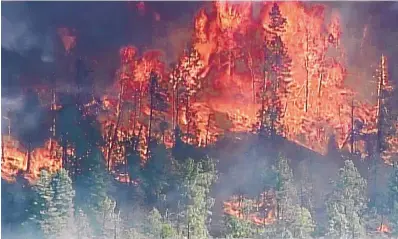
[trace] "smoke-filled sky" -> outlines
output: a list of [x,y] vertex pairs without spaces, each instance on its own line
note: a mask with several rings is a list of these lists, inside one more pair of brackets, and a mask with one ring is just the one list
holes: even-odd
[[[61,27],[66,27],[73,30],[77,37],[75,50],[75,54],[95,59],[99,62],[96,70],[111,80],[112,70],[118,66],[118,51],[121,46],[132,44],[143,50],[147,48],[160,48],[165,51],[168,63],[174,62],[191,36],[193,16],[198,9],[208,3],[198,2],[145,2],[144,8],[137,7],[138,2],[2,2],[2,37],[1,41],[3,61],[2,68],[2,82],[3,94],[7,92],[11,85],[19,89],[22,81],[26,86],[28,82],[37,83],[38,79],[49,75],[56,70],[55,60],[57,52],[62,52],[63,48],[56,30]],[[362,37],[364,25],[369,24],[369,35],[367,39],[378,52],[382,51],[389,56],[398,55],[398,4],[394,2],[332,2],[328,3],[322,2],[336,9],[341,13],[343,24],[343,41],[351,60],[358,60],[356,47],[359,43],[358,39]]]

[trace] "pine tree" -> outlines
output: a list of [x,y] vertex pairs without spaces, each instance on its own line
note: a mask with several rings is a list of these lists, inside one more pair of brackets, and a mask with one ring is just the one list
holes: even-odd
[[16,181],[11,183],[4,180],[1,181],[1,188],[2,198],[1,202],[2,214],[1,223],[5,229],[8,225],[13,232],[15,226],[18,228],[30,215],[29,207],[30,205],[30,200],[32,200],[32,187],[29,186],[29,182],[23,177],[22,173],[19,173],[16,177]]
[[260,134],[273,139],[275,135],[280,129],[280,121],[283,114],[282,109],[282,99],[288,92],[291,63],[291,59],[288,54],[287,49],[282,40],[281,35],[285,30],[286,20],[281,14],[277,3],[275,3],[269,15],[271,20],[268,31],[268,35],[265,41],[265,49],[264,53],[265,57],[264,72],[264,76],[261,88],[260,96],[262,104],[259,114],[260,120]]
[[313,198],[314,188],[312,176],[309,171],[308,166],[304,164],[304,160],[299,166],[300,176],[299,186],[298,190],[300,205],[302,208],[306,208],[309,210],[310,214],[315,212],[314,211]]
[[120,228],[119,223],[120,220],[118,212],[114,209],[116,209],[116,202],[111,199],[107,196],[102,202],[100,206],[102,206],[101,207],[97,214],[96,213],[97,228],[95,228],[96,233],[99,238],[104,239],[113,238],[117,238],[117,236],[120,232]]
[[51,187],[51,176],[46,170],[42,170],[39,178],[37,182],[33,187],[34,197],[33,202],[30,208],[31,217],[29,218],[33,225],[31,226],[38,228],[42,232],[43,236],[49,235],[51,231],[51,219],[48,214],[48,211],[51,205],[52,198],[54,193]]
[[87,171],[85,174],[79,175],[76,181],[76,186],[78,190],[77,197],[77,201],[79,205],[83,205],[85,206],[84,210],[90,215],[94,213],[100,209],[102,204],[107,196],[107,191],[110,184],[110,177],[106,169],[105,160],[101,152],[96,150],[89,154],[86,163]]
[[276,169],[277,173],[276,190],[277,212],[276,211],[277,220],[288,221],[295,217],[293,217],[295,209],[295,205],[299,202],[298,201],[297,191],[294,184],[293,174],[292,170],[289,165],[286,156],[280,155],[277,162]]
[[139,141],[138,137],[134,137],[132,141],[133,142],[128,142],[128,144],[126,147],[126,153],[125,158],[126,156],[127,171],[130,178],[130,181],[137,181],[140,177],[141,179],[141,158],[137,149],[136,146],[139,143],[135,141]]
[[108,190],[111,185],[110,176],[106,169],[105,160],[101,152],[95,149],[87,156],[87,158],[84,163],[86,172],[77,176],[76,181],[77,194],[76,197],[76,204],[81,205],[83,210],[89,218],[89,221],[93,231],[96,236],[101,236],[104,219],[103,219],[106,209],[108,201]]
[[75,212],[75,217],[74,215],[75,221],[75,226],[76,230],[75,234],[77,238],[78,239],[92,239],[94,235],[88,218],[87,216],[81,208],[78,208]]
[[142,170],[143,188],[146,194],[147,199],[149,204],[156,202],[161,198],[161,195],[165,193],[165,189],[169,186],[169,173],[171,169],[171,159],[168,151],[163,144],[159,144],[153,141],[151,147],[152,149],[146,162]]
[[72,182],[68,175],[66,170],[62,169],[55,174],[52,178],[46,171],[42,171],[38,183],[34,186],[35,198],[31,209],[32,211],[32,217],[30,218],[33,223],[38,226],[44,238],[63,238],[70,228],[74,211],[73,210],[74,206],[73,201],[75,193],[72,187]]
[[310,212],[307,208],[300,207],[296,207],[295,214],[295,221],[293,222],[292,229],[292,233],[293,231],[294,238],[310,238],[312,233],[314,232],[315,226],[315,225]]
[[376,130],[377,128],[375,147],[371,147],[369,154],[372,161],[372,164],[370,170],[371,180],[370,184],[371,196],[371,204],[380,204],[376,201],[380,200],[380,189],[378,180],[380,177],[380,167],[382,163],[382,159],[389,160],[393,157],[395,153],[393,149],[394,145],[391,144],[392,140],[396,136],[397,128],[396,130],[397,118],[397,112],[394,108],[394,90],[392,86],[389,82],[388,70],[386,57],[383,55],[377,70],[376,78],[377,88],[377,109]]
[[394,108],[394,90],[389,81],[387,62],[387,58],[383,55],[380,62],[377,72],[377,80],[378,90],[377,94],[378,100],[377,104],[378,108],[377,117],[377,131],[376,154],[379,156],[392,157],[387,153],[391,150],[391,146],[388,141],[388,140],[395,136],[396,130],[397,116],[397,112]]
[[69,231],[68,230],[72,224],[72,220],[74,212],[74,206],[73,199],[74,201],[75,192],[72,186],[72,182],[68,175],[67,171],[64,169],[60,169],[55,175],[52,179],[51,184],[52,189],[54,193],[51,203],[51,207],[49,208],[48,215],[51,219],[52,225],[52,234],[60,237]]
[[366,225],[368,232],[379,234],[378,228],[385,224],[389,210],[388,197],[385,193],[385,187],[381,186],[380,183],[376,185],[379,180],[378,179],[382,178],[385,172],[382,165],[386,163],[381,159],[377,157],[378,159],[374,158],[377,156],[372,155],[369,160],[370,167],[368,173],[369,191],[369,197],[368,210],[366,210]]
[[274,167],[274,171],[275,173],[273,177],[275,177],[274,182],[275,182],[274,186],[276,197],[276,222],[270,225],[266,225],[264,228],[264,231],[262,235],[268,238],[280,237],[281,238],[293,238],[295,230],[297,231],[296,223],[300,220],[297,208],[299,208],[297,191],[294,184],[293,174],[292,170],[289,165],[287,159],[284,155],[280,154],[278,158]]
[[92,116],[86,115],[80,110],[74,99],[68,96],[63,96],[61,100],[64,107],[58,112],[56,125],[57,131],[57,136],[63,144],[64,150],[62,151],[66,154],[66,149],[68,146],[72,146],[74,150],[73,156],[71,155],[63,155],[63,167],[68,169],[73,181],[80,175],[84,175],[87,171],[91,170],[89,156],[94,151],[99,151],[96,147],[102,143],[101,141],[102,137],[99,130],[98,123]]
[[[184,55],[181,57],[179,62],[173,68],[169,81],[170,87],[172,91],[172,126],[174,131],[178,127],[184,130],[184,137],[186,143],[190,143],[197,144],[197,137],[196,139],[198,129],[196,123],[195,117],[197,112],[192,106],[196,101],[197,95],[202,86],[200,73],[205,68],[198,52],[194,47],[190,47],[188,50],[184,51]],[[185,119],[183,124],[180,116],[183,111],[184,113]]]
[[346,160],[345,165],[340,171],[337,180],[334,185],[334,189],[327,203],[327,207],[329,220],[329,230],[328,235],[332,237],[339,237],[358,238],[364,235],[365,230],[363,221],[364,211],[366,208],[367,201],[366,194],[366,181],[362,178],[357,169],[351,160]]
[[160,238],[164,239],[169,238],[175,238],[177,234],[175,230],[169,222],[165,221],[165,220],[160,213],[156,208],[153,208],[149,213],[144,226],[144,233],[150,237],[151,238]]
[[207,238],[209,234],[207,227],[207,219],[215,200],[209,196],[211,186],[217,178],[214,163],[211,159],[208,158],[196,163],[190,158],[181,165],[179,171],[181,172],[180,179],[182,182],[178,189],[181,198],[180,201],[183,209],[178,213],[177,223],[179,228],[183,228],[181,233],[188,238]]
[[226,232],[226,238],[252,238],[255,234],[255,227],[251,221],[249,220],[241,219],[235,216],[231,215],[224,215],[224,221]]
[[277,3],[274,3],[270,13],[269,12],[270,22],[268,26],[270,34],[278,34],[278,35],[286,31],[285,30],[285,29],[287,22],[286,18],[283,17],[280,11],[279,7]]

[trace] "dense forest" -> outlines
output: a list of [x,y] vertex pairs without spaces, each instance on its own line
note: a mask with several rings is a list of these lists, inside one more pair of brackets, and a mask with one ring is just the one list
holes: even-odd
[[[339,34],[334,26],[324,39],[317,42],[319,36],[305,31],[306,45],[300,45],[309,53],[299,59],[305,63],[300,85],[295,77],[298,56],[292,54],[285,36],[288,20],[279,4],[274,2],[266,8],[267,22],[265,29],[254,29],[255,34],[245,33],[237,36],[232,23],[220,21],[220,33],[235,40],[247,37],[254,40],[238,50],[239,45],[229,39],[217,39],[229,46],[206,58],[201,49],[210,37],[203,32],[210,18],[201,10],[195,23],[196,34],[178,62],[166,74],[157,52],[150,51],[137,60],[137,49],[131,46],[123,47],[120,52],[120,67],[116,72],[115,82],[102,98],[93,93],[92,71],[83,58],[75,60],[73,90],[58,91],[56,82],[44,91],[27,91],[22,114],[6,111],[8,132],[2,132],[1,153],[2,157],[1,218],[2,238],[25,238],[66,239],[205,238],[398,238],[398,133],[396,128],[398,124],[397,93],[389,73],[389,63],[386,56],[380,56],[374,73],[376,104],[372,105],[356,100],[354,92],[343,88],[337,66],[338,57],[328,60],[329,55],[320,52],[328,47],[339,49]],[[213,76],[204,58],[217,62],[229,61],[229,66],[223,68],[228,79],[214,81],[218,88],[233,91],[233,77],[238,77],[239,53],[252,60],[247,62],[250,79],[238,95],[246,105],[254,108],[251,120],[242,116],[249,113],[242,111],[233,114],[209,112],[208,108],[201,108],[203,97],[215,104],[214,92],[208,92],[210,82]],[[44,123],[34,128],[22,127],[31,119],[23,116],[30,112],[39,112],[43,118],[34,119]],[[230,127],[220,126],[220,115],[228,115]],[[302,94],[289,105],[291,95],[297,91]],[[313,117],[315,122],[296,120]],[[12,125],[20,126],[22,130],[14,132]],[[339,115],[339,122],[332,117],[337,111]],[[221,13],[224,6],[216,5]],[[264,30],[263,36],[254,35]]]

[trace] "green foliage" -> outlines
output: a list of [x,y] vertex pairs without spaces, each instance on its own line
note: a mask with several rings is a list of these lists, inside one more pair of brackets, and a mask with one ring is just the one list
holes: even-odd
[[174,238],[178,235],[176,231],[171,224],[164,219],[160,213],[155,207],[154,209],[150,211],[145,223],[144,228],[144,233],[150,237],[151,238]]
[[15,182],[7,182],[4,180],[1,181],[1,204],[2,212],[1,223],[5,229],[6,225],[12,228],[15,226],[20,226],[26,219],[29,215],[29,206],[32,195],[32,190],[27,181],[22,175],[17,175]]
[[114,238],[116,234],[117,236],[119,223],[120,217],[119,219],[119,214],[115,212],[116,202],[111,199],[107,196],[103,201],[101,205],[101,208],[96,215],[96,220],[97,224],[95,225],[100,226],[96,228],[96,234],[99,234],[100,238],[104,238],[105,239],[110,238]]
[[294,217],[295,206],[298,202],[297,191],[294,184],[293,173],[291,169],[285,156],[280,155],[277,162],[276,169],[277,177],[275,191],[276,189],[277,212],[277,216],[278,220],[291,221]]
[[273,173],[268,173],[269,177],[274,183],[273,189],[275,190],[276,198],[276,222],[265,226],[261,235],[266,238],[308,238],[314,230],[314,223],[312,219],[311,214],[306,208],[300,206],[296,187],[294,181],[293,172],[288,163],[287,159],[284,155],[280,154],[273,169]]
[[312,218],[311,214],[308,209],[297,206],[293,209],[289,219],[282,220],[278,220],[274,223],[267,225],[262,229],[262,233],[260,234],[262,238],[301,238],[306,239],[310,238],[313,233],[315,229],[315,224]]
[[341,170],[340,168],[339,176],[334,186],[334,189],[327,203],[327,207],[329,219],[329,230],[328,235],[332,237],[350,237],[357,238],[364,235],[365,229],[363,219],[364,211],[366,208],[367,203],[366,192],[366,182],[360,175],[352,161],[346,159],[345,165]]
[[[128,169],[128,174],[130,175],[131,179],[135,181],[141,177],[141,158],[137,150],[133,147],[131,146],[135,146],[136,142],[134,141],[134,142],[129,144],[127,148],[126,146],[126,153]],[[134,139],[137,140],[139,139]]]
[[35,199],[31,208],[32,212],[32,216],[30,219],[40,230],[45,238],[61,238],[71,225],[71,221],[73,214],[73,200],[75,193],[72,187],[72,182],[68,175],[66,170],[62,169],[52,176],[45,171],[42,171],[39,179],[34,188]]
[[75,221],[75,226],[76,230],[75,234],[77,238],[78,239],[92,239],[94,234],[91,227],[89,219],[82,209],[78,208],[75,212],[75,217],[74,215]]
[[255,234],[255,227],[251,221],[243,219],[240,219],[234,216],[228,215],[224,215],[224,222],[226,233],[226,237],[229,238],[252,238]]
[[184,228],[182,232],[184,236],[188,236],[195,238],[207,238],[209,235],[207,227],[207,218],[214,203],[214,199],[210,197],[210,188],[217,178],[217,176],[214,162],[208,158],[196,163],[191,159],[189,159],[179,165],[179,168],[181,184],[179,185],[178,190],[180,197],[180,211],[178,214],[178,223],[179,228]]
[[315,225],[310,212],[308,209],[301,207],[296,207],[295,216],[295,220],[292,224],[292,231],[295,238],[310,238],[315,229]]
[[74,155],[67,158],[65,168],[69,170],[70,174],[74,177],[78,174],[83,175],[90,170],[90,160],[88,160],[92,152],[93,151],[97,151],[96,147],[102,143],[102,138],[99,129],[97,121],[87,116],[83,116],[83,113],[75,103],[73,99],[66,97],[68,99],[64,99],[65,106],[58,112],[57,119],[56,132],[60,142],[64,145],[71,145],[74,149]]
[[281,221],[277,221],[276,223],[268,225],[265,226],[262,233],[260,234],[260,238],[265,238],[269,239],[274,238],[288,239],[292,239],[294,238],[292,233],[288,228],[285,222]]
[[72,182],[68,175],[67,170],[61,169],[56,173],[51,182],[51,186],[54,194],[51,202],[51,206],[48,211],[48,217],[52,218],[53,228],[53,234],[62,235],[65,231],[71,224],[71,220],[73,216],[74,211],[74,207],[73,200],[75,196],[75,192],[72,186]]
[[149,203],[153,203],[157,201],[161,198],[161,195],[165,193],[165,189],[169,186],[170,174],[172,167],[171,162],[172,164],[171,158],[168,151],[163,144],[153,143],[149,155],[149,157],[144,166],[141,173],[143,180],[143,188]]
[[300,204],[301,207],[306,208],[308,209],[310,213],[314,213],[314,204],[313,206],[314,197],[313,199],[314,188],[312,175],[309,172],[308,165],[304,165],[304,163],[300,163],[299,167],[300,179],[299,184],[298,193]]
[[93,151],[89,156],[86,163],[88,167],[88,169],[86,173],[78,176],[76,180],[77,191],[78,193],[77,195],[78,203],[85,206],[83,210],[86,210],[88,214],[95,213],[102,209],[102,203],[106,200],[107,194],[108,189],[110,185],[110,176],[105,168],[104,159],[102,153],[98,151]]
[[33,222],[33,225],[38,227],[44,234],[48,234],[52,225],[51,224],[51,218],[49,218],[48,211],[51,205],[51,201],[53,197],[54,192],[51,188],[51,176],[48,172],[43,170],[41,173],[40,177],[37,182],[33,187],[34,196],[33,203],[30,208],[31,214],[30,220]]

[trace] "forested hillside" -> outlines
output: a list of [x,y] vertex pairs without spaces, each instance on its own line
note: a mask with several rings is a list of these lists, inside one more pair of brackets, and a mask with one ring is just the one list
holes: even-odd
[[[1,171],[2,237],[11,239],[28,238],[60,239],[219,238],[398,238],[398,109],[396,84],[397,68],[389,52],[373,53],[362,66],[351,63],[347,52],[356,50],[344,45],[344,34],[339,14],[328,10],[327,5],[292,2],[267,2],[259,5],[249,2],[237,3],[219,1],[207,4],[198,10],[192,22],[193,29],[176,62],[170,64],[166,54],[159,50],[141,50],[131,45],[120,46],[117,60],[107,60],[118,67],[105,74],[98,60],[83,55],[76,31],[67,27],[56,28],[61,50],[55,52],[54,66],[35,87],[20,86],[20,93],[8,98],[2,104]],[[367,29],[366,25],[358,50],[363,58],[367,57]],[[127,5],[143,16],[149,11],[143,1]],[[161,16],[153,11],[152,21],[161,22]],[[105,78],[108,84],[100,84],[98,80]]]

